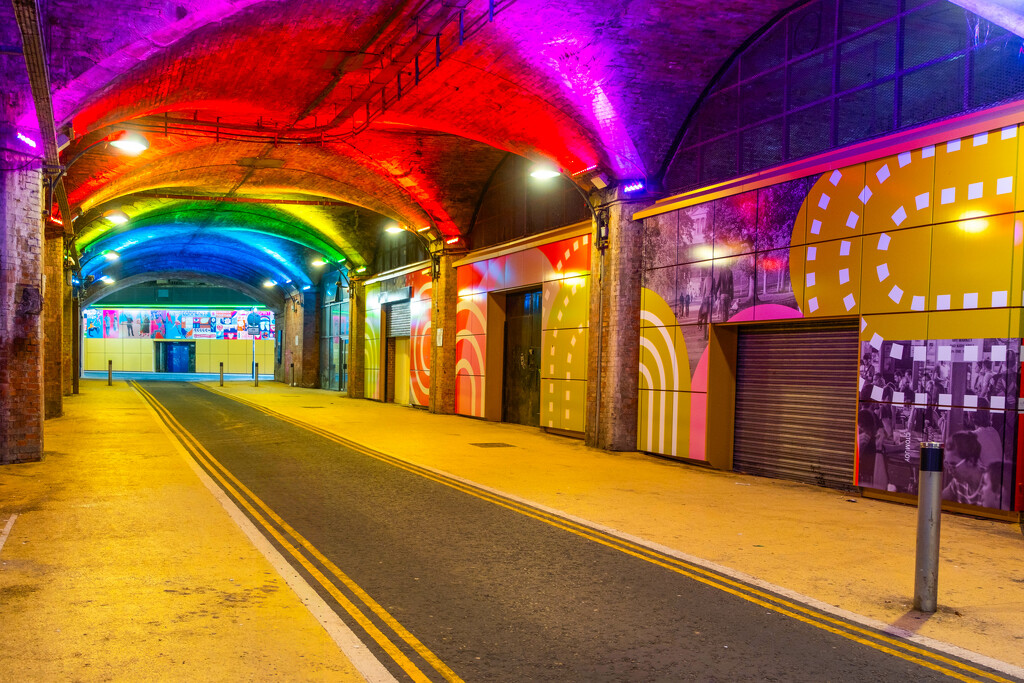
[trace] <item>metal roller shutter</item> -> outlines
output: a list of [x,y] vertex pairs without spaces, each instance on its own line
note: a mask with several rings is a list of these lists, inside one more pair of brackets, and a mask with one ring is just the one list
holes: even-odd
[[839,321],[787,323],[744,327],[739,330],[737,371],[734,467],[738,472],[791,480],[846,490],[854,489],[854,462],[858,389],[858,321]]
[[410,336],[411,325],[410,304],[409,300],[402,302],[397,302],[389,305],[387,321],[386,337],[406,337]]

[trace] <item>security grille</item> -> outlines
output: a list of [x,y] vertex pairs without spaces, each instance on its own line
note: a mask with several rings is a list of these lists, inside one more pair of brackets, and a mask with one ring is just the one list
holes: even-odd
[[735,471],[848,490],[853,488],[858,378],[858,327],[856,321],[790,323],[743,327],[739,331],[734,452]]

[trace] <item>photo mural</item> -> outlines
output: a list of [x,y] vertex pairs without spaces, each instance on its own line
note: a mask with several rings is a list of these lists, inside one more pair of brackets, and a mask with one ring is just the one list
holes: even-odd
[[586,406],[586,387],[591,236],[583,234],[516,252],[459,266],[456,272],[458,293],[456,323],[456,410],[457,414],[481,417],[485,416],[485,384],[488,325],[487,320],[488,293],[509,290],[520,290],[535,285],[541,289],[540,410],[540,426],[583,432]]
[[[857,485],[913,494],[915,482],[907,473],[906,444],[928,435],[946,443],[951,464],[944,498],[987,507],[1013,510],[1012,489],[1015,463],[1024,252],[1022,230],[1024,192],[1017,181],[1022,163],[1016,125],[981,133],[682,208],[645,219],[638,449],[704,461],[709,323],[859,316],[861,323],[861,397],[857,462]],[[886,474],[882,462],[901,457]]]

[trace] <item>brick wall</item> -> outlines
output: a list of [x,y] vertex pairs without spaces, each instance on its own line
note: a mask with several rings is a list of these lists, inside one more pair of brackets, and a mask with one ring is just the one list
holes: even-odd
[[319,377],[320,339],[319,334],[320,310],[317,304],[317,293],[310,291],[302,294],[301,305],[291,300],[285,301],[283,314],[277,316],[277,327],[282,330],[282,345],[281,364],[275,367],[275,380],[291,384],[292,379],[292,365],[294,364],[295,385],[306,387],[319,387]]
[[[28,166],[20,170],[0,171],[0,464],[38,460],[42,457],[43,383],[41,308],[37,303],[42,295],[43,245],[41,210],[41,175],[39,169]],[[20,155],[0,151],[0,168],[17,168],[25,166],[27,160]]]
[[63,238],[56,238],[45,241],[44,261],[45,282],[43,320],[44,340],[44,408],[45,418],[59,417],[63,414],[64,378],[63,366],[64,362],[64,301]]
[[[449,255],[443,255],[440,260],[439,276],[433,283],[431,342],[431,387],[429,401],[429,410],[434,413],[451,414],[455,412],[456,376],[456,352],[455,348],[457,293],[456,271],[452,264],[454,259]],[[437,330],[442,330],[442,346],[437,345]]]
[[605,253],[603,268],[599,251],[595,248],[592,254],[593,272],[604,273],[603,278],[594,278],[591,289],[590,330],[589,342],[586,441],[588,445],[611,450],[635,450],[639,380],[640,321],[637,312],[640,307],[642,260],[642,225],[629,219],[640,207],[631,203],[615,202],[609,208],[609,243]]

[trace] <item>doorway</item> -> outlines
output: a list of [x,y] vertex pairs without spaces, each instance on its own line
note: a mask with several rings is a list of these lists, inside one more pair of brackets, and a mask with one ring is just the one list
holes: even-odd
[[181,373],[196,373],[196,345],[194,341],[168,341],[166,342],[156,342],[156,372]]
[[506,300],[505,339],[503,381],[503,421],[538,427],[540,423],[540,355],[542,320],[541,289],[507,294]]

